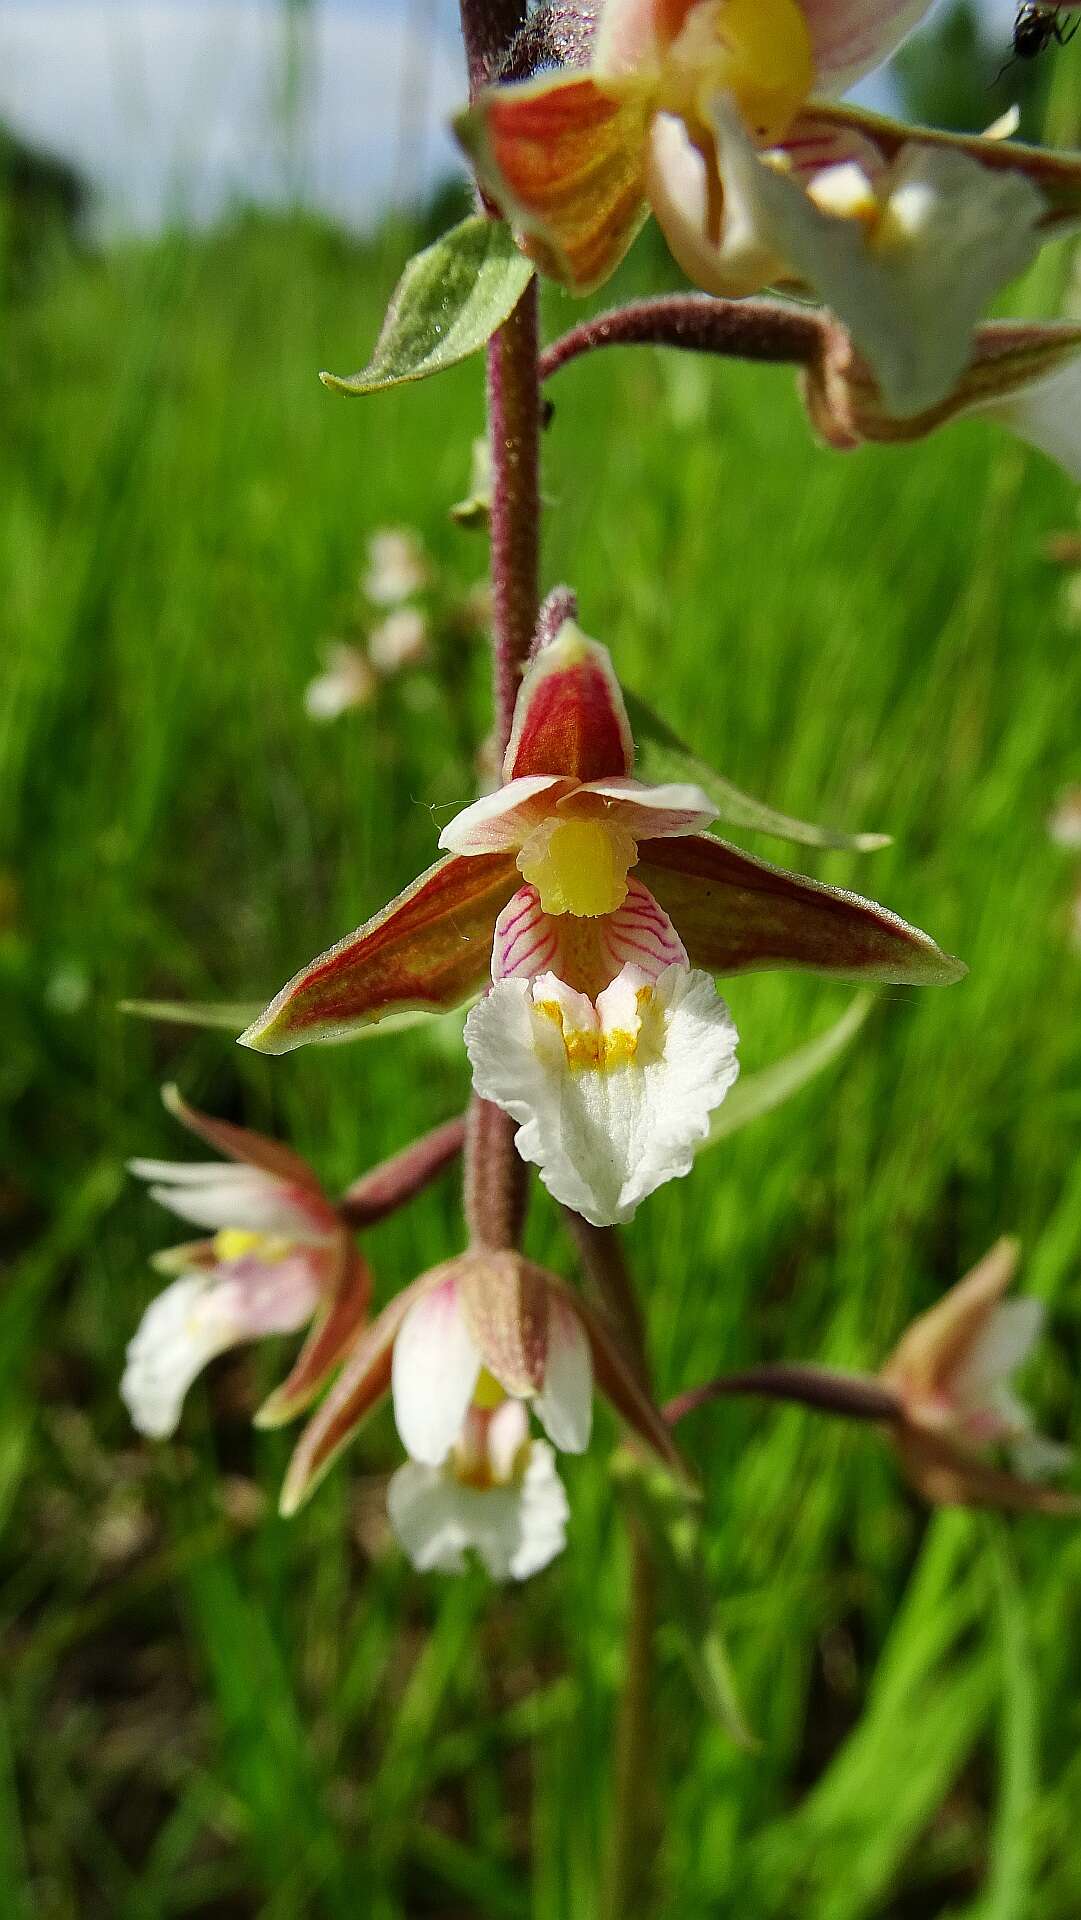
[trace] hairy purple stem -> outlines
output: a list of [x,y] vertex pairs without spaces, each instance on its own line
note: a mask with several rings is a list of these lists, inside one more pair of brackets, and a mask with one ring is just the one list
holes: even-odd
[[705,295],[673,295],[641,300],[602,314],[574,328],[546,350],[539,365],[542,383],[571,361],[596,349],[619,345],[652,345],[771,363],[808,364],[821,354],[825,323],[815,313],[778,301],[728,301]]
[[471,98],[493,77],[501,65],[515,37],[525,24],[528,12],[528,0],[460,0],[460,18],[465,45]]
[[888,1423],[901,1419],[903,1410],[897,1395],[871,1376],[805,1364],[780,1364],[754,1367],[724,1375],[697,1388],[691,1389],[669,1401],[661,1411],[670,1426],[711,1402],[724,1397],[753,1396],[793,1402],[847,1418]]
[[436,1179],[461,1154],[466,1130],[465,1117],[460,1115],[436,1128],[362,1176],[347,1189],[338,1202],[338,1211],[345,1223],[357,1228],[367,1227],[396,1211]]
[[538,611],[540,492],[539,480],[540,412],[538,369],[538,297],[535,277],[507,322],[493,337],[488,348],[488,405],[492,484],[491,509],[491,569],[493,600],[493,690],[497,743],[502,753],[509,737],[520,676],[532,643]]
[[468,1111],[466,1134],[464,1203],[471,1247],[496,1252],[519,1247],[526,1206],[526,1169],[513,1144],[514,1122],[496,1106],[474,1095]]

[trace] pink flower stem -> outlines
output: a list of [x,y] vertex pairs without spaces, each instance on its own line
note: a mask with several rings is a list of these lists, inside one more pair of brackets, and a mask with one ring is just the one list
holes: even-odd
[[541,357],[540,374],[542,384],[571,361],[588,352],[611,346],[652,345],[763,362],[808,365],[820,357],[828,324],[816,313],[778,301],[728,301],[704,295],[681,294],[641,300],[596,316],[571,330],[547,349]]
[[338,1212],[346,1223],[357,1228],[368,1227],[401,1208],[437,1178],[461,1154],[466,1130],[465,1116],[459,1115],[437,1127],[362,1176],[347,1189],[338,1202]]
[[903,1410],[897,1395],[872,1376],[827,1368],[810,1363],[779,1364],[754,1367],[722,1376],[673,1398],[662,1409],[665,1420],[673,1427],[689,1414],[722,1397],[751,1396],[788,1401],[851,1419],[891,1423],[903,1418]]

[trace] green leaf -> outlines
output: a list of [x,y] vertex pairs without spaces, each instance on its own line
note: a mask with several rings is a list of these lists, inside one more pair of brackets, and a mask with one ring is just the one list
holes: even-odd
[[867,832],[852,833],[806,822],[785,814],[742,792],[697,756],[651,708],[635,695],[624,693],[635,738],[639,776],[652,784],[675,780],[690,781],[702,787],[716,807],[721,822],[813,847],[864,852],[876,850],[891,844],[889,835]]
[[790,1099],[840,1055],[862,1027],[877,996],[869,992],[856,995],[836,1022],[813,1040],[764,1069],[740,1079],[714,1115],[709,1134],[699,1151],[704,1151]]
[[664,1470],[626,1446],[613,1457],[612,1468],[620,1491],[646,1536],[664,1589],[662,1613],[666,1634],[685,1665],[705,1707],[739,1746],[752,1751],[759,1743],[749,1727],[739,1701],[706,1559],[701,1509],[695,1497]]
[[515,309],[533,274],[533,266],[518,249],[506,223],[472,215],[410,261],[394,293],[372,359],[363,370],[346,378],[322,371],[320,378],[327,387],[346,394],[367,394],[391,386],[428,377],[454,365],[479,350]]

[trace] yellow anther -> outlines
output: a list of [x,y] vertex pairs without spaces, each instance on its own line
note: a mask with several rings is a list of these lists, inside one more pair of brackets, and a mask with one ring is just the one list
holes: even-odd
[[685,119],[692,134],[708,129],[710,101],[719,94],[733,95],[749,133],[760,145],[769,146],[781,138],[810,95],[814,77],[813,53],[806,19],[798,0],[703,0],[688,13],[681,31],[667,51],[654,104]]
[[627,896],[627,872],[637,858],[637,845],[627,829],[606,820],[548,820],[529,837],[516,862],[525,880],[537,889],[542,910],[549,915],[569,914],[591,918],[617,911]]
[[252,1255],[265,1262],[275,1261],[282,1258],[290,1251],[291,1243],[286,1239],[247,1229],[227,1228],[219,1231],[214,1238],[213,1246],[215,1258],[223,1262],[230,1262]]

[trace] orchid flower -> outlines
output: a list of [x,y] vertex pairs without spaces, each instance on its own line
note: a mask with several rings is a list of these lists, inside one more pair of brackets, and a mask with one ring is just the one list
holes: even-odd
[[886,59],[928,10],[927,0],[602,0],[587,67],[489,87],[457,125],[480,179],[543,269],[580,293],[608,278],[652,209],[679,264],[709,293],[738,298],[779,280],[802,282],[844,319],[898,415],[924,410],[941,400],[965,363],[970,328],[991,295],[1026,267],[1052,229],[1081,211],[1081,163],[991,138],[944,136],[826,103]]
[[[1053,1509],[1070,1499],[1049,1492],[1037,1483],[1071,1464],[1072,1451],[1037,1434],[1031,1414],[1012,1390],[1012,1376],[1028,1359],[1043,1329],[1043,1303],[1033,1299],[1003,1300],[1017,1265],[1018,1243],[1004,1238],[944,1298],[912,1324],[880,1374],[881,1383],[895,1394],[902,1412],[893,1430],[902,1463],[914,1484],[927,1498],[940,1503],[970,1503]],[[995,1455],[1005,1458],[1006,1468],[994,1465]]]
[[[556,1450],[581,1454],[590,1441],[594,1384],[599,1384],[617,1411],[670,1467],[683,1471],[665,1424],[607,1326],[554,1276],[514,1252],[473,1251],[434,1268],[398,1294],[359,1336],[336,1382],[301,1437],[287,1473],[282,1496],[282,1513],[292,1514],[389,1391],[399,1435],[411,1461],[427,1471],[406,1476],[405,1487],[432,1495],[437,1486],[475,1480],[481,1458],[487,1459],[493,1486],[505,1491],[523,1484],[504,1448],[511,1416],[494,1431],[479,1416],[496,1413],[508,1399],[531,1407]],[[416,1522],[406,1543],[411,1552],[420,1551]],[[446,1501],[436,1501],[437,1517],[445,1517]],[[547,1479],[546,1470],[538,1468],[534,1482]],[[411,1497],[401,1493],[400,1515]]]
[[280,1053],[308,1040],[335,1036],[405,1007],[449,1008],[493,983],[466,1023],[475,1090],[519,1121],[518,1148],[555,1196],[598,1226],[630,1218],[640,1200],[667,1179],[687,1172],[714,1110],[736,1078],[734,1026],[710,976],[780,966],[801,966],[847,978],[918,983],[957,979],[964,970],[924,935],[872,903],[768,866],[701,831],[716,812],[703,790],[692,784],[648,786],[633,778],[634,748],[626,709],[606,650],[568,621],[537,655],[520,688],[501,787],[450,820],[439,841],[450,853],[365,926],[301,972],[242,1037],[244,1045]]
[[494,1408],[471,1406],[453,1451],[438,1468],[409,1460],[392,1475],[388,1490],[388,1515],[397,1539],[419,1571],[463,1572],[467,1550],[475,1551],[493,1578],[521,1580],[541,1570],[564,1549],[569,1508],[552,1449],[546,1442],[530,1438],[528,1413],[522,1401],[504,1397]]
[[1081,329],[1073,325],[998,322],[979,326],[971,339],[969,360],[950,390],[930,409],[906,416],[891,412],[870,367],[854,346],[847,329],[832,325],[825,328],[821,351],[807,364],[802,381],[805,402],[812,425],[832,447],[846,451],[868,441],[892,444],[917,440],[957,417],[977,413],[996,420],[1059,464],[1073,480],[1081,482]]
[[189,1386],[212,1358],[239,1344],[315,1324],[290,1375],[258,1411],[257,1425],[279,1425],[304,1410],[320,1389],[366,1318],[371,1292],[370,1275],[347,1230],[308,1164],[283,1144],[197,1111],[170,1086],[162,1090],[166,1107],[180,1122],[228,1157],[230,1162],[192,1163],[135,1159],[130,1171],[151,1183],[151,1196],[182,1219],[213,1230],[211,1236],[158,1254],[154,1266],[177,1277],[150,1305],[128,1347],[121,1392],[136,1427],[154,1439],[174,1433]]

